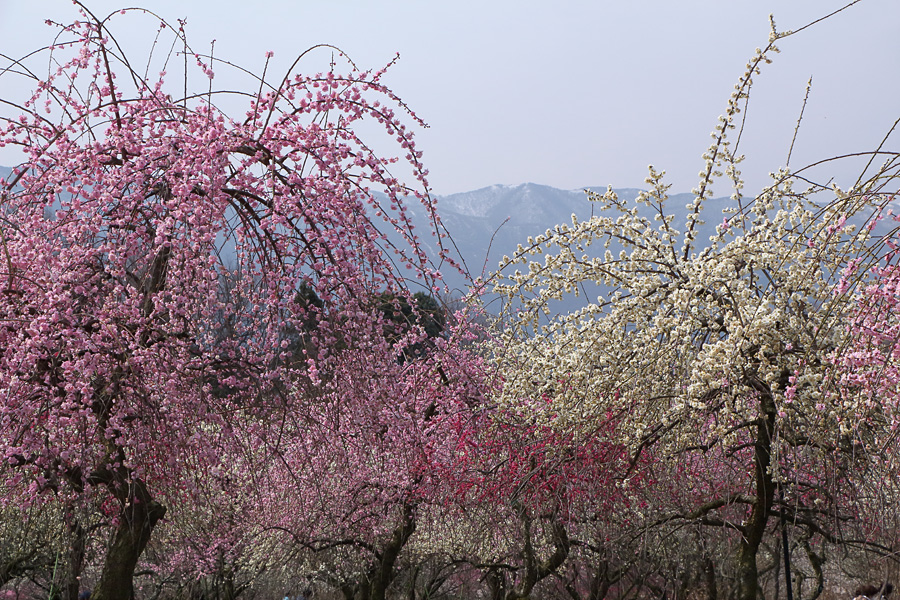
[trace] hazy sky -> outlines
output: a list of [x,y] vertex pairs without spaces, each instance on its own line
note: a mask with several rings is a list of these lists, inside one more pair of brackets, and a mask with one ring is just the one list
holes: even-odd
[[[836,0],[621,0],[615,1],[437,0],[145,0],[139,4],[172,21],[186,17],[189,40],[196,51],[205,50],[215,38],[215,55],[259,70],[269,49],[275,52],[274,70],[284,70],[301,51],[319,42],[340,46],[361,67],[381,67],[399,51],[401,58],[385,80],[431,127],[416,134],[435,192],[444,194],[498,184],[533,182],[569,189],[590,185],[642,186],[648,163],[666,170],[675,192],[694,188],[713,126],[755,48],[767,44],[769,13],[774,13],[779,30],[795,29],[846,4]],[[900,113],[900,35],[900,1],[864,0],[838,15],[780,43],[781,52],[755,81],[741,150],[748,155],[744,170],[750,191],[765,183],[767,174],[784,163],[809,76],[814,84],[792,160],[794,167],[836,154],[874,148]],[[0,0],[0,53],[18,56],[50,41],[54,32],[43,20],[71,21],[77,15],[68,0]],[[117,38],[128,39],[133,27],[152,28],[151,20],[132,17],[117,20]],[[88,6],[98,14],[133,5],[129,1],[87,0]],[[851,177],[849,166],[835,172],[840,183]],[[0,154],[0,164],[13,162],[8,154]],[[729,192],[722,183],[715,191]]]

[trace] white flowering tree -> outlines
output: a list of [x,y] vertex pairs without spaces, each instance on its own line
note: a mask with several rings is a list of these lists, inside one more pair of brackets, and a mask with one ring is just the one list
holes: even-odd
[[[896,156],[879,149],[871,155],[892,158],[875,176],[867,177],[848,192],[814,183],[804,171],[779,170],[771,185],[754,198],[743,197],[738,163],[742,160],[727,135],[736,126],[753,78],[781,37],[773,28],[768,47],[756,52],[720,120],[685,222],[678,225],[668,207],[663,173],[650,168],[649,191],[641,193],[633,204],[621,202],[613,191],[589,196],[599,207],[592,219],[563,224],[531,240],[503,263],[498,290],[510,299],[512,326],[502,333],[496,359],[504,380],[500,403],[508,415],[585,440],[614,419],[618,436],[632,456],[632,468],[622,472],[619,486],[641,500],[627,505],[644,527],[689,522],[732,537],[737,553],[726,568],[734,572],[738,598],[755,600],[759,587],[757,555],[779,512],[810,536],[833,542],[838,535],[832,525],[846,517],[843,501],[852,478],[845,476],[857,422],[855,400],[826,392],[830,383],[829,356],[844,346],[850,332],[843,322],[857,267],[873,250],[869,217],[886,200],[885,189],[897,174]],[[599,298],[575,312],[550,319],[553,301],[599,288]],[[734,193],[722,214],[710,218],[713,180],[723,177],[730,180]],[[705,218],[720,223],[708,241],[701,234]],[[809,560],[821,574],[821,557],[810,550]],[[634,477],[648,467],[657,477]],[[675,502],[670,491],[680,486],[681,497]]]

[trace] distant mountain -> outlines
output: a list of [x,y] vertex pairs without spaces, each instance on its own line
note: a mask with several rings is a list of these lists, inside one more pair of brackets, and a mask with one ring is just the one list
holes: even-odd
[[[597,210],[597,205],[588,199],[585,189],[604,193],[607,187],[592,187],[574,190],[566,190],[530,183],[512,186],[497,185],[472,191],[437,197],[437,209],[447,230],[456,244],[472,277],[488,275],[497,268],[504,255],[511,255],[519,244],[525,244],[529,236],[536,236],[561,223],[570,224],[573,213],[581,220],[588,220]],[[670,196],[667,206],[675,215],[675,228],[684,223],[686,213],[685,205],[694,199],[692,194],[677,194]],[[444,274],[451,288],[465,289],[464,278],[447,270]],[[640,190],[632,188],[615,189],[621,200],[629,202],[636,198]],[[701,235],[709,236],[714,229],[715,222],[707,225]]]
[[[438,197],[437,206],[444,224],[458,246],[472,275],[479,276],[486,269],[486,274],[495,269],[502,257],[513,252],[519,243],[525,243],[528,237],[543,233],[549,228],[561,222],[571,223],[571,214],[575,214],[581,219],[588,219],[595,207],[587,198],[584,190],[563,190],[531,183],[512,186],[497,185],[473,191]],[[623,197],[637,195],[637,190],[622,190]]]
[[[587,220],[598,207],[588,199],[584,189],[564,190],[532,183],[515,185],[496,185],[472,191],[436,197],[437,207],[443,223],[464,262],[470,277],[487,276],[497,268],[504,255],[511,255],[519,244],[525,244],[529,236],[536,236],[561,223],[570,223],[573,213],[581,220]],[[428,252],[433,258],[439,256],[436,241],[425,234],[431,228],[422,206],[410,204],[409,214]],[[692,194],[678,194],[670,197],[667,208],[676,214],[675,227],[681,228],[686,212],[684,207],[694,198]],[[451,292],[459,296],[467,290],[467,278],[446,266],[442,271]],[[622,200],[631,201],[638,195],[639,190],[631,188],[615,190]],[[709,237],[717,221],[706,225],[700,235]],[[0,178],[7,177],[12,169],[0,166]],[[607,187],[592,187],[594,191],[605,192]]]
[[[584,189],[564,190],[532,183],[515,185],[496,185],[472,191],[436,197],[437,210],[447,231],[458,252],[470,277],[488,276],[497,269],[504,255],[512,255],[519,244],[526,244],[529,236],[539,235],[558,224],[570,223],[573,213],[581,220],[587,220],[598,208],[596,204],[589,201]],[[428,254],[434,259],[439,256],[437,241],[427,234],[431,226],[423,208],[415,203],[410,203],[408,213]],[[707,201],[705,214],[707,222],[700,227],[697,235],[698,245],[702,247],[722,221],[721,209],[729,204],[727,197]],[[683,232],[687,213],[686,206],[693,201],[693,194],[676,194],[669,197],[666,210],[675,215],[672,227]],[[468,290],[468,278],[444,264],[441,269],[452,295],[460,296]],[[584,298],[564,301],[552,307],[553,311],[566,312],[584,305]],[[615,189],[620,199],[630,204],[640,192],[636,188]],[[876,228],[876,232],[888,233],[895,221],[887,220]],[[0,179],[8,177],[12,169],[0,166]],[[602,194],[606,187],[589,188]],[[494,313],[499,305],[494,304],[490,309]],[[641,208],[641,212],[649,215],[649,209]],[[399,236],[389,235],[396,243]],[[602,246],[597,246],[597,251],[602,252]],[[852,221],[862,221],[859,216]]]

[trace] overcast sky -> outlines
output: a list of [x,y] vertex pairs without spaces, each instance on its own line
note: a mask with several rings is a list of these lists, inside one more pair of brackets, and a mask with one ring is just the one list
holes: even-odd
[[[562,0],[555,2],[524,0],[270,0],[263,2],[224,0],[144,0],[140,4],[170,21],[186,17],[189,40],[196,51],[205,50],[215,38],[215,55],[258,70],[267,50],[275,51],[274,68],[284,70],[301,51],[317,43],[340,46],[360,67],[381,67],[399,51],[401,58],[385,80],[431,127],[417,135],[434,191],[445,194],[499,184],[533,182],[568,189],[590,186],[642,187],[648,163],[666,171],[675,192],[694,188],[713,127],[754,49],[766,45],[772,12],[780,30],[795,29],[846,4],[837,0]],[[900,114],[900,34],[899,0],[863,0],[837,16],[779,43],[782,51],[754,82],[742,150],[748,156],[744,171],[750,190],[765,184],[767,174],[784,163],[809,76],[814,84],[792,160],[794,167],[836,154],[873,149]],[[18,56],[50,41],[54,32],[43,20],[71,21],[77,15],[68,0],[0,0],[0,53]],[[147,19],[125,18],[114,29],[120,39],[130,37],[130,27],[153,27]],[[132,5],[130,1],[88,0],[87,5],[97,14]],[[852,174],[847,166],[834,172],[843,186]],[[9,154],[0,153],[0,164],[13,162]],[[729,190],[721,183],[715,191],[724,194]]]

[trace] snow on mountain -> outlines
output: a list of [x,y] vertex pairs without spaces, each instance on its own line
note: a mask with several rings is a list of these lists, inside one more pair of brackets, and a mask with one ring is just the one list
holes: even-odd
[[583,189],[573,190],[562,190],[539,184],[527,183],[513,186],[497,185],[477,190],[438,197],[439,210],[443,213],[454,213],[463,217],[484,218],[502,223],[506,218],[515,218],[516,224],[523,223],[546,224],[548,217],[555,216],[568,210],[575,213],[582,212],[586,205],[586,196]]

